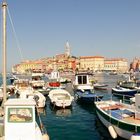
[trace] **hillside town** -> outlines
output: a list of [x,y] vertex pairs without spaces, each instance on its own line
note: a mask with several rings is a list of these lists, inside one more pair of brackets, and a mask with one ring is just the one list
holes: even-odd
[[129,71],[131,69],[137,70],[139,67],[140,62],[139,59],[135,58],[131,64],[129,64],[127,59],[123,58],[107,58],[103,56],[82,56],[78,57],[74,56],[71,55],[71,49],[69,43],[70,42],[66,42],[65,47],[65,52],[61,54],[58,54],[52,57],[40,58],[42,59],[34,60],[27,60],[18,64],[14,65],[12,68],[12,72],[15,73],[29,73],[33,71],[40,71],[45,73],[49,73],[54,69],[56,69],[63,72],[64,71],[78,71],[85,70],[83,71],[89,70],[94,72],[101,71],[112,71],[120,73],[124,73]]

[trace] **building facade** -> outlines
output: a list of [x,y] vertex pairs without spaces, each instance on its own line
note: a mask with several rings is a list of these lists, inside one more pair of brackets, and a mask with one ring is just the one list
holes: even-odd
[[[21,63],[16,65],[12,68],[14,72],[15,71],[17,71],[19,73],[26,73],[35,70],[45,72],[51,71],[54,69],[56,69],[60,71],[64,71],[68,70],[73,71],[78,70],[80,71],[85,70],[83,71],[90,70],[95,72],[98,71],[114,71],[122,73],[123,72],[128,72],[129,68],[128,67],[128,62],[126,59],[120,58],[105,59],[104,57],[100,56],[82,56],[78,58],[74,57],[68,57],[63,54],[64,55],[60,54],[62,55],[58,55],[52,58],[36,60],[37,61],[25,61]],[[137,62],[135,65],[133,63],[133,68],[137,66]]]
[[122,72],[120,73],[124,72],[127,72],[128,70],[128,61],[126,59],[120,58],[114,58],[110,59],[105,59],[104,66],[104,70],[107,71],[111,71]]
[[89,70],[96,71],[100,71],[104,70],[104,57],[100,56],[81,56],[79,59],[79,69],[82,70]]

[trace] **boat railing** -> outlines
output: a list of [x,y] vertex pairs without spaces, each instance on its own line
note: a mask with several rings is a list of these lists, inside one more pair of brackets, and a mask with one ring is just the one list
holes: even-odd
[[122,95],[116,96],[115,96],[117,93],[114,94],[110,94],[110,96],[104,96],[103,98],[97,97],[96,98],[95,102],[96,100],[96,102],[104,100],[116,101],[121,103],[121,104],[125,103],[126,104],[131,105],[134,103],[129,99],[135,96]]
[[123,105],[124,108],[128,108],[126,109],[128,110],[135,113],[135,114],[138,113],[140,114],[140,112],[136,111],[135,107],[135,103],[134,105],[130,99],[130,98],[134,96],[122,95],[121,99],[120,97],[117,97],[113,95],[109,96],[111,97],[107,97],[110,98],[110,101],[118,101],[119,103],[119,104]]
[[111,98],[116,100],[120,100],[120,102],[125,103],[132,104],[132,101],[129,99],[134,97],[135,96],[127,95],[122,95],[115,93],[114,92],[112,96],[111,94]]

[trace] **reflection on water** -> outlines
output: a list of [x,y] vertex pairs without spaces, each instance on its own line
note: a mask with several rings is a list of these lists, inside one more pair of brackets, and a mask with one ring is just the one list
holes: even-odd
[[54,111],[57,116],[65,116],[63,117],[70,116],[72,112],[72,110],[71,109],[58,109]]
[[101,122],[98,118],[97,116],[96,118],[96,122],[95,120],[96,124],[95,122],[96,129],[99,133],[101,137],[100,139],[103,140],[112,140],[112,138],[111,138],[109,133],[107,129]]
[[89,113],[93,114],[94,112],[95,114],[95,108],[94,101],[92,104],[91,102],[87,104],[87,103],[79,101],[78,99],[76,102],[76,103],[79,108],[81,108]]
[[[96,122],[95,124],[98,132],[99,132],[100,136],[100,140],[113,140],[113,137],[112,139],[108,130],[102,123],[98,118],[97,116],[95,123]],[[127,140],[125,139],[124,139],[118,136],[116,140]]]
[[64,108],[59,108],[54,106],[50,103],[49,107],[52,112],[53,113],[57,116],[62,116],[67,117],[65,116],[70,116],[72,112],[72,107],[65,108],[63,109]]

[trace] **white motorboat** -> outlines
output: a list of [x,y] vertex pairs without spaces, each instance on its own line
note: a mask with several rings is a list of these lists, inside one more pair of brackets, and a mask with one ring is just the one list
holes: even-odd
[[46,88],[46,80],[47,78],[44,73],[37,72],[33,72],[31,78],[31,80],[29,82],[33,89],[40,92],[45,96],[48,95]]
[[63,108],[70,107],[72,104],[73,99],[74,101],[74,97],[67,91],[63,89],[54,89],[50,91],[48,96],[49,96],[51,102],[54,106]]
[[31,78],[30,83],[33,88],[37,90],[43,89],[44,86],[45,88],[45,74],[44,73],[34,72],[33,71]]

